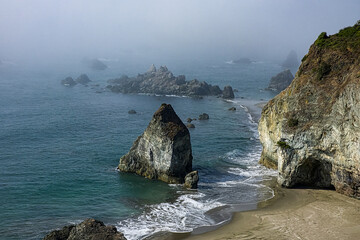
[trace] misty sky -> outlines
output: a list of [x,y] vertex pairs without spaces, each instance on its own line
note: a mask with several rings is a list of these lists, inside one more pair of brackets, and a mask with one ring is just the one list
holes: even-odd
[[285,58],[292,48],[297,52],[300,59],[307,51],[310,45],[323,30],[332,34],[345,27],[355,24],[360,18],[360,0],[191,0],[98,0],[0,0],[0,59],[11,59],[15,60],[28,59],[80,59],[84,57],[122,58],[133,57],[141,58],[188,59],[216,59],[227,60],[245,57],[261,60]]

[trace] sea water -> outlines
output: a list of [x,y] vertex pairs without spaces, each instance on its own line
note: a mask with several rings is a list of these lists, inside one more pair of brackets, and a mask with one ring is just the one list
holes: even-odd
[[[259,165],[261,146],[259,142],[256,122],[260,112],[255,103],[271,99],[276,94],[264,90],[271,77],[282,70],[277,64],[264,62],[241,65],[219,62],[209,64],[187,65],[175,64],[167,66],[175,75],[184,74],[189,81],[194,78],[221,86],[230,85],[237,90],[235,100],[229,101],[214,97],[196,98],[172,96],[153,96],[141,94],[116,94],[103,89],[107,79],[119,77],[123,72],[132,76],[147,70],[142,66],[123,68],[116,66],[104,72],[86,72],[93,81],[87,87],[79,85],[69,89],[59,84],[69,73],[76,77],[85,71],[76,69],[68,72],[49,70],[37,71],[10,69],[0,69],[0,216],[0,239],[40,239],[50,231],[91,217],[116,226],[129,239],[140,239],[160,231],[185,232],[204,226],[215,225],[227,220],[230,216],[224,209],[236,206],[240,209],[256,208],[257,202],[273,197],[272,190],[263,185],[263,181],[275,173]],[[170,103],[184,123],[188,117],[196,118],[202,113],[209,113],[210,119],[206,121],[194,121],[196,129],[190,129],[193,157],[193,168],[200,172],[199,190],[187,190],[182,187],[116,171],[116,167],[121,156],[127,153],[135,139],[145,130],[154,113],[162,103]],[[127,114],[130,109],[136,110],[137,114]],[[229,111],[229,107],[236,107],[237,111]]]

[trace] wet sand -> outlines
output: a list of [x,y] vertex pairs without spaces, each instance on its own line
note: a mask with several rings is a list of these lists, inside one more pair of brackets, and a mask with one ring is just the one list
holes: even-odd
[[181,234],[167,239],[192,239],[196,240],[225,239],[324,239],[328,240],[335,239],[360,239],[360,200],[355,199],[339,194],[332,190],[294,189],[285,189],[276,187],[276,197],[266,202],[260,203],[257,210],[235,213],[230,223],[212,231],[202,234],[198,234],[192,233],[187,235]]

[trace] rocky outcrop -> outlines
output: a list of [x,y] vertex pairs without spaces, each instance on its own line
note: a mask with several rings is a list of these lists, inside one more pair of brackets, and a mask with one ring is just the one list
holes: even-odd
[[201,120],[208,120],[209,119],[209,115],[206,113],[202,113],[204,114],[200,114],[198,119]]
[[290,70],[288,69],[281,72],[275,76],[271,78],[269,85],[267,89],[270,90],[279,92],[283,90],[289,86],[294,77]]
[[195,128],[195,125],[191,123],[189,123],[185,126],[187,126],[187,128]]
[[291,50],[284,62],[280,65],[284,67],[284,68],[288,68],[293,69],[298,68],[300,64],[298,58],[298,57],[295,51],[293,50]]
[[223,95],[223,91],[217,86],[213,86],[205,82],[201,82],[196,79],[190,81],[186,81],[184,75],[175,76],[168,70],[166,66],[161,66],[158,70],[153,64],[146,73],[140,74],[136,77],[131,78],[125,75],[121,76],[120,78],[108,80],[109,85],[106,87],[113,92],[122,93],[144,93],[166,95],[191,96],[219,96]]
[[233,99],[234,97],[234,95],[233,90],[231,86],[225,86],[223,92],[222,98],[227,99]]
[[105,226],[103,222],[93,219],[88,219],[77,225],[64,226],[61,230],[57,230],[53,231],[44,237],[43,240],[100,240],[98,239],[107,240],[126,240],[123,234],[118,232],[115,226]]
[[198,187],[199,176],[198,175],[198,171],[193,171],[189,173],[185,176],[185,181],[184,185],[186,188],[193,189],[197,189]]
[[328,37],[326,33],[322,33],[311,47],[308,54],[303,58],[302,63],[294,79],[289,87],[267,103],[263,109],[259,125],[260,140],[263,146],[260,163],[279,169],[278,183],[286,187],[292,187],[298,185],[305,185],[317,187],[334,187],[338,192],[355,197],[360,198],[360,83],[360,24],[357,25],[343,29],[337,34]]
[[127,154],[120,158],[120,162],[118,166],[119,171],[130,172],[152,179],[158,179],[168,183],[184,183],[184,179],[187,174],[192,171],[192,152],[189,131],[175,112],[170,104],[162,104],[160,108],[154,113],[153,117],[144,133],[137,138],[130,150]]
[[91,81],[87,75],[85,74],[81,74],[76,80],[77,83],[81,84],[86,85],[90,82],[91,82]]
[[66,78],[62,80],[61,79],[61,84],[67,87],[72,87],[76,85],[77,84],[72,77],[68,77]]
[[134,114],[138,113],[134,110],[132,109],[128,111],[128,114]]

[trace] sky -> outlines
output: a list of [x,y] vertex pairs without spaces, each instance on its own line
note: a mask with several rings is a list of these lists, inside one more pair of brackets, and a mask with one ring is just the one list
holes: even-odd
[[64,60],[77,60],[85,58],[148,59],[174,59],[219,60],[223,61],[245,57],[257,60],[274,60],[285,59],[290,50],[295,50],[301,59],[319,34],[324,31],[331,35],[344,27],[354,25],[360,18],[360,0],[187,0],[60,0],[0,0],[0,59],[9,59],[15,61],[28,60],[33,62]]

